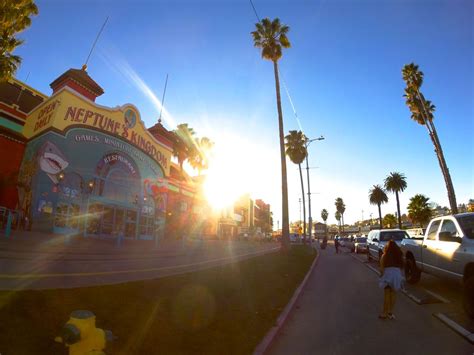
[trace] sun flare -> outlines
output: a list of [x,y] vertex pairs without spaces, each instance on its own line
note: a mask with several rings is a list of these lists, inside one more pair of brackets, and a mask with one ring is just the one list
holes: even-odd
[[254,144],[239,137],[231,135],[225,135],[214,145],[214,154],[210,161],[209,168],[204,186],[204,192],[211,206],[215,209],[222,209],[230,206],[241,197],[245,193],[253,194],[255,188],[258,183],[258,174],[254,174],[259,170],[259,164],[256,157],[255,152],[257,148]]

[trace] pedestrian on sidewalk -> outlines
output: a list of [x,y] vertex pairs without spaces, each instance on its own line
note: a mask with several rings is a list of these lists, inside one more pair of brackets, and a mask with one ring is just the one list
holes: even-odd
[[334,243],[336,251],[336,254],[340,253],[339,252],[339,238],[335,238]]
[[385,247],[384,252],[380,260],[381,274],[379,281],[379,287],[384,290],[383,312],[379,316],[380,319],[395,319],[395,315],[393,313],[396,297],[396,293],[402,288],[403,278],[401,270],[403,265],[402,252],[396,243],[392,240],[390,240]]

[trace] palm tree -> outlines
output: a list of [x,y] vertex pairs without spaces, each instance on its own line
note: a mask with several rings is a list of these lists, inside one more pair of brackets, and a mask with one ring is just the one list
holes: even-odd
[[281,105],[280,89],[278,67],[278,61],[282,56],[282,48],[290,48],[290,43],[287,37],[289,27],[281,24],[277,17],[272,21],[266,18],[255,24],[256,31],[251,32],[255,47],[262,49],[262,58],[273,61],[275,81],[278,116],[280,149],[281,167],[282,193],[282,241],[284,249],[289,247],[289,229],[288,206],[288,198],[287,177],[285,153],[284,138],[283,115]]
[[325,223],[326,223],[328,216],[328,211],[325,209],[324,208],[321,212],[321,217]]
[[195,133],[193,129],[189,127],[187,123],[177,125],[177,130],[174,130],[175,136],[175,141],[173,147],[173,154],[178,160],[182,172],[183,170],[183,163],[187,160],[191,160],[193,156],[195,156],[196,147],[196,143],[193,137]]
[[189,159],[189,162],[192,168],[198,170],[198,175],[201,175],[202,170],[208,169],[209,165],[209,162],[214,144],[210,139],[206,137],[202,137],[195,140],[196,145],[194,146],[197,148],[192,150],[192,155]]
[[390,192],[394,192],[396,196],[397,207],[398,221],[398,225],[400,229],[402,228],[401,219],[400,207],[399,198],[399,192],[403,192],[407,187],[406,178],[402,173],[395,172],[391,172],[384,182],[385,189]]
[[430,220],[432,212],[428,202],[429,198],[421,194],[417,194],[410,199],[410,202],[407,208],[409,217],[413,223],[419,223],[420,227],[426,226]]
[[382,229],[383,227],[382,221],[381,204],[384,203],[388,202],[388,198],[384,189],[379,185],[374,185],[372,189],[369,190],[369,198],[370,204],[373,204],[378,206],[380,228]]
[[342,231],[344,231],[344,218],[345,206],[344,202],[342,198],[338,197],[339,198],[336,198],[335,204],[337,211],[341,214],[342,224]]
[[326,223],[328,216],[328,211],[325,209],[324,208],[321,212],[321,217],[323,220],[325,224],[325,228],[326,238],[327,236],[327,221]]
[[15,39],[15,35],[27,28],[31,25],[31,21],[30,16],[38,14],[38,9],[32,0],[17,0],[13,1],[0,1],[0,25],[1,29],[0,36],[0,82],[5,81],[14,76],[15,73],[18,67],[21,63],[21,57],[12,54],[16,47],[22,44],[24,40]]
[[306,236],[306,210],[304,188],[302,171],[301,164],[307,156],[306,141],[306,136],[301,131],[291,130],[287,136],[285,136],[286,143],[285,145],[286,149],[286,153],[294,164],[298,164],[300,177],[302,194],[303,210],[303,228],[304,236]]
[[406,83],[405,93],[406,103],[411,112],[411,118],[420,124],[426,127],[431,138],[446,185],[451,211],[453,214],[457,213],[457,207],[455,193],[450,174],[433,120],[434,116],[435,107],[430,101],[426,99],[420,91],[423,81],[423,73],[418,69],[418,65],[412,63],[404,66],[402,70],[403,79]]
[[339,230],[340,233],[341,231],[341,215],[339,211],[336,211],[335,213],[335,217],[338,222]]
[[397,222],[397,218],[392,214],[386,214],[383,219],[383,223],[384,227],[393,228]]

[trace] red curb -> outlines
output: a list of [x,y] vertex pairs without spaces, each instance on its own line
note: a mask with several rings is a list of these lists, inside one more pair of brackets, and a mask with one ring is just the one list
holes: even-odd
[[295,291],[292,297],[278,318],[275,325],[269,330],[261,342],[258,344],[253,353],[253,355],[262,355],[266,352],[286,321],[301,293],[308,280],[310,275],[317,264],[320,256],[320,251],[319,249],[317,255],[305,277],[299,286]]

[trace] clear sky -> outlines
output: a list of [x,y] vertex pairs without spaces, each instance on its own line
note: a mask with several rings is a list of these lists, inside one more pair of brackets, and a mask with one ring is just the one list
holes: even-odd
[[[346,223],[377,214],[377,208],[368,204],[368,190],[375,184],[381,184],[390,171],[397,171],[406,174],[408,187],[401,197],[402,210],[406,210],[409,198],[421,192],[443,206],[449,204],[444,181],[426,129],[413,121],[402,97],[404,85],[401,76],[402,65],[415,61],[426,75],[422,91],[436,105],[435,122],[455,188],[458,203],[465,203],[474,196],[473,90],[474,80],[474,3],[470,0],[337,0],[287,1],[253,0],[260,17],[278,18],[290,27],[289,38],[293,47],[285,51],[279,64],[282,77],[282,97],[285,131],[300,128],[284,87],[288,88],[302,129],[309,138],[324,136],[325,140],[312,143],[309,150],[311,181],[313,219],[319,219],[321,208],[329,209],[329,222],[334,224],[334,199],[341,196],[346,204]],[[254,48],[250,34],[257,19],[248,0],[180,1],[37,1],[40,14],[33,19],[32,26],[20,36],[26,42],[14,52],[24,58],[16,77],[43,92],[50,95],[49,83],[69,68],[81,68],[104,18],[110,18],[88,66],[88,72],[106,91],[96,102],[113,107],[130,102],[137,106],[146,125],[151,127],[157,120],[166,73],[169,79],[165,103],[165,126],[172,130],[176,124],[186,122],[201,136],[207,136],[216,142],[215,181],[226,181],[228,187],[221,193],[232,195],[247,189],[255,197],[271,203],[276,227],[281,218],[281,190],[277,115],[272,62],[262,60],[258,49]],[[288,161],[290,220],[299,219],[299,200],[301,193],[297,167]],[[383,214],[396,211],[395,197],[389,194],[389,202],[381,208]]]

